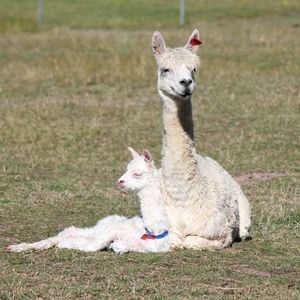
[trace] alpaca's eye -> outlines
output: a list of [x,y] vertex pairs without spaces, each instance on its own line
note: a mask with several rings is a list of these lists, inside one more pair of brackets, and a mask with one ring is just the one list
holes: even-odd
[[139,178],[143,175],[140,173],[134,173],[133,176],[137,178]]
[[165,75],[170,72],[170,69],[164,68],[166,69],[161,69],[161,74],[164,75]]
[[193,70],[194,74],[196,72],[196,68],[194,68]]

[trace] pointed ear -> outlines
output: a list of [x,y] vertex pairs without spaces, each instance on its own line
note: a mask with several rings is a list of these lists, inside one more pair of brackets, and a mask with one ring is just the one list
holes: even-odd
[[202,41],[200,39],[200,35],[198,30],[196,28],[192,33],[188,40],[187,45],[186,43],[185,48],[194,52],[196,52],[200,44],[202,44]]
[[140,156],[133,148],[129,147],[128,147],[128,149],[131,153],[133,158],[135,158]]
[[152,42],[152,49],[155,57],[156,57],[157,60],[159,56],[164,53],[166,48],[164,40],[160,32],[156,31],[153,33]]
[[145,162],[148,163],[152,163],[153,162],[152,157],[149,151],[148,150],[144,150],[144,154],[143,152]]

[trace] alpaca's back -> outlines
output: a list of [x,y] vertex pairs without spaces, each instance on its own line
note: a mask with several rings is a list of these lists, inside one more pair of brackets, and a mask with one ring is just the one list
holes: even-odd
[[216,161],[209,157],[203,157],[198,154],[198,159],[200,167],[199,169],[200,173],[207,177],[209,182],[214,182],[217,186],[218,191],[219,189],[219,198],[215,200],[221,205],[228,206],[229,210],[229,215],[233,213],[235,217],[236,221],[236,229],[238,234],[240,238],[244,239],[248,237],[251,224],[250,215],[250,205],[248,199],[246,198],[239,185],[225,169]]

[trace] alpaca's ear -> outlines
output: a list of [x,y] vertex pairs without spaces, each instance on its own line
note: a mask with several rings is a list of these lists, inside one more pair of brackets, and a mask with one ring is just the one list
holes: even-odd
[[145,162],[147,162],[148,163],[153,161],[152,158],[152,157],[149,151],[148,150],[144,150],[144,154],[143,152]]
[[157,60],[159,56],[164,53],[166,48],[164,40],[160,32],[156,31],[153,33],[152,42],[152,49],[155,57],[156,57]]
[[198,30],[196,28],[192,33],[188,40],[187,45],[186,43],[185,48],[194,52],[196,52],[200,44],[202,44],[202,41],[200,39],[200,35]]
[[143,156],[144,154],[144,160],[147,164],[152,166],[153,164],[153,160],[151,155],[149,151],[148,150],[144,150]]
[[129,147],[128,147],[128,149],[131,153],[133,158],[135,158],[140,156],[133,148]]

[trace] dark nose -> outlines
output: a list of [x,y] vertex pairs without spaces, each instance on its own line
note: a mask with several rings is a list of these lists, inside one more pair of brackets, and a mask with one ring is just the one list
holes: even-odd
[[121,189],[124,185],[125,181],[123,180],[119,180],[118,183],[119,183],[119,187],[121,187]]
[[192,83],[192,79],[182,79],[180,82],[181,85],[185,87],[187,87]]

